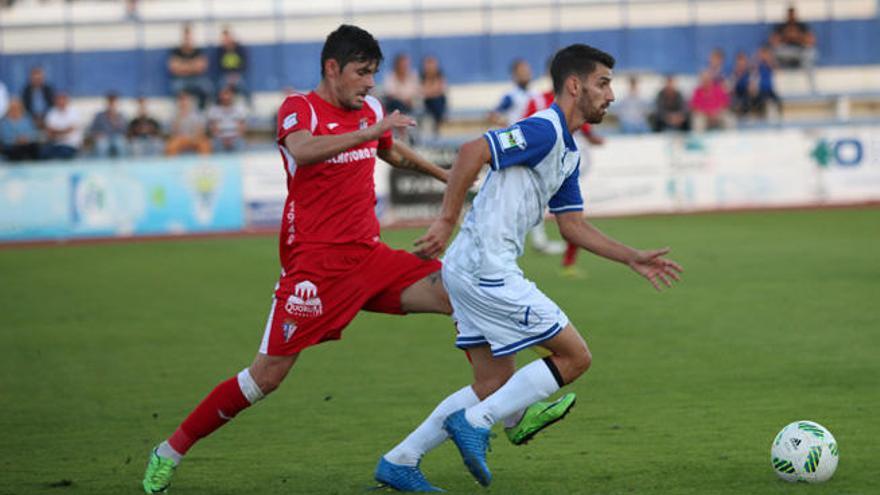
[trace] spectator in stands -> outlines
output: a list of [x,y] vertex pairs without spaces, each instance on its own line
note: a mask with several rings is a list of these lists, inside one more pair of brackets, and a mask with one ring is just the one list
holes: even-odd
[[30,160],[36,160],[40,157],[39,138],[39,132],[31,117],[26,113],[21,100],[17,98],[12,98],[9,103],[8,110],[0,122],[0,151],[9,161]]
[[140,96],[137,101],[137,114],[129,123],[127,131],[131,151],[134,156],[147,156],[156,155],[160,153],[162,149],[162,131],[158,120],[151,116],[148,111],[146,105],[146,99]]
[[55,96],[54,105],[45,116],[45,131],[48,139],[48,143],[44,151],[45,157],[49,159],[69,159],[74,158],[82,146],[84,133],[82,120],[78,111],[69,105],[69,96],[63,92],[58,92]]
[[638,78],[635,76],[630,76],[628,80],[629,84],[629,90],[627,94],[615,103],[614,107],[619,119],[620,127],[621,132],[625,134],[634,134],[645,133],[649,131],[648,120],[650,112],[650,103],[642,98],[639,93],[638,86]]
[[684,131],[689,129],[689,118],[687,105],[683,96],[676,86],[675,76],[669,75],[666,79],[664,86],[659,92],[656,98],[655,105],[654,123],[653,125],[655,132],[662,132],[668,130],[675,130]]
[[176,104],[176,113],[171,124],[170,134],[166,146],[166,155],[174,156],[186,151],[195,151],[201,154],[209,154],[211,150],[211,144],[206,132],[206,125],[204,117],[193,107],[189,96],[182,92],[177,95]]
[[106,95],[106,109],[96,114],[92,122],[89,133],[94,145],[96,155],[100,157],[121,157],[127,153],[126,139],[127,129],[127,119],[118,111],[118,96],[115,92],[111,92]]
[[765,45],[759,48],[757,52],[756,72],[757,74],[756,95],[754,99],[754,108],[760,115],[771,120],[776,120],[781,113],[782,109],[782,103],[780,98],[775,91],[775,86],[774,77],[776,65],[773,54],[769,47]]
[[695,132],[702,132],[708,129],[728,129],[733,126],[732,117],[730,113],[730,99],[723,82],[716,79],[716,75],[710,68],[700,73],[699,85],[695,88],[690,101],[692,128]]
[[236,105],[234,101],[234,94],[231,88],[225,87],[219,91],[217,104],[210,109],[208,115],[208,120],[215,150],[226,151],[237,151],[243,148],[246,129],[246,122],[247,116],[243,109]]
[[217,88],[230,87],[235,94],[241,95],[245,98],[249,105],[251,104],[251,96],[246,83],[245,75],[247,67],[247,54],[245,48],[236,40],[228,26],[225,26],[221,33],[221,44],[218,50],[217,59],[217,64],[220,74]]
[[532,70],[530,65],[525,59],[516,59],[511,63],[510,70],[511,77],[514,87],[505,93],[498,105],[490,113],[488,119],[493,125],[504,127],[511,125],[521,118],[529,101],[538,94],[528,89],[532,76]]
[[137,19],[139,15],[138,10],[138,0],[125,0],[125,14],[128,19],[133,20]]
[[814,71],[814,66],[817,55],[815,35],[811,31],[808,25],[798,19],[795,7],[791,6],[787,10],[786,21],[775,26],[769,37],[769,43],[776,61],[783,68],[804,68],[807,72],[811,90],[815,90]]
[[731,110],[739,117],[744,117],[752,111],[755,98],[757,94],[757,79],[754,75],[754,70],[749,60],[748,55],[741,51],[737,53],[733,70],[730,81],[730,87],[732,88],[731,101]]
[[55,93],[52,87],[45,82],[45,73],[41,67],[34,67],[30,70],[28,83],[24,88],[22,92],[22,101],[27,112],[33,119],[36,125],[40,128],[44,128],[44,120],[47,113],[52,106],[55,99]]
[[416,102],[420,95],[420,84],[417,74],[411,69],[409,56],[404,53],[399,53],[394,57],[393,64],[393,70],[383,81],[384,102],[387,112],[392,112],[396,110],[406,114],[412,114],[414,110]]
[[424,100],[425,111],[431,117],[433,125],[433,133],[435,136],[439,135],[440,128],[446,117],[447,107],[447,83],[437,58],[433,56],[427,56],[423,58],[420,74],[421,84],[421,93]]
[[183,92],[190,94],[198,98],[199,108],[204,109],[211,93],[211,83],[208,77],[209,62],[202,50],[194,45],[191,26],[187,23],[183,28],[181,45],[170,52],[167,64],[171,80],[171,91],[175,94]]
[[710,54],[709,63],[707,69],[710,73],[712,79],[726,85],[727,72],[725,65],[726,56],[723,49],[715,47]]

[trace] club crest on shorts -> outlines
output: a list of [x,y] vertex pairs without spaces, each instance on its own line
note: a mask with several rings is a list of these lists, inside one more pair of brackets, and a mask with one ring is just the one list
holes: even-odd
[[321,299],[318,296],[318,288],[311,282],[307,280],[297,284],[294,289],[294,294],[289,296],[285,305],[285,310],[292,315],[303,317],[317,317],[321,315],[323,311]]
[[297,329],[297,325],[295,321],[291,320],[285,320],[282,326],[283,337],[285,342],[289,341]]

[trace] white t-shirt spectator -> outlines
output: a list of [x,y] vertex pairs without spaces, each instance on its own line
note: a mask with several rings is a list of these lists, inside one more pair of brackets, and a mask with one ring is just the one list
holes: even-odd
[[54,107],[47,113],[45,123],[48,129],[53,130],[61,130],[73,127],[72,131],[60,137],[55,144],[61,144],[73,147],[79,149],[82,145],[84,133],[82,122],[79,112],[68,106],[64,111]]
[[420,82],[418,76],[415,72],[411,71],[407,73],[406,78],[402,80],[397,77],[395,73],[391,73],[383,80],[383,89],[385,95],[400,101],[410,106],[414,104],[420,93]]
[[217,138],[225,139],[242,137],[240,133],[239,124],[246,120],[246,113],[240,106],[234,105],[227,106],[215,105],[208,111],[208,119],[211,124],[216,126]]

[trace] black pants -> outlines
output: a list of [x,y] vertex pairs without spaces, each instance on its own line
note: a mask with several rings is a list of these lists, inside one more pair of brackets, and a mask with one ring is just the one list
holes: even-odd
[[433,128],[434,134],[438,133],[440,125],[445,119],[447,103],[446,96],[441,94],[440,96],[429,98],[425,98],[424,101],[425,108],[427,112],[431,117],[433,121]]
[[25,143],[23,144],[18,144],[2,147],[2,154],[10,161],[37,160],[40,156],[40,148],[38,143]]

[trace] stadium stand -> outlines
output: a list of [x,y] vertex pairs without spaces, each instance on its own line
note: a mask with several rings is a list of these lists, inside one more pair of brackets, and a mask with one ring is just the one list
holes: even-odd
[[[20,90],[31,67],[41,65],[55,85],[70,92],[83,115],[92,115],[101,107],[101,94],[117,90],[123,97],[121,108],[131,116],[136,96],[146,95],[155,114],[167,123],[173,110],[165,61],[168,51],[179,41],[180,25],[190,21],[198,44],[216,47],[223,25],[230,24],[248,49],[249,64],[248,85],[254,92],[252,128],[264,132],[272,127],[271,117],[287,88],[310,88],[318,81],[318,57],[322,36],[341,21],[362,24],[380,37],[387,55],[405,51],[418,61],[425,53],[439,57],[449,84],[450,123],[444,131],[451,134],[481,122],[488,102],[495,101],[506,86],[508,61],[520,56],[540,68],[555,47],[586,40],[619,56],[618,74],[639,74],[643,96],[655,94],[665,74],[674,73],[684,94],[689,94],[696,82],[696,74],[714,47],[723,46],[730,56],[740,49],[752,53],[783,15],[788,2],[777,0],[691,0],[573,1],[527,0],[482,2],[421,0],[382,0],[360,3],[333,0],[316,3],[279,0],[182,2],[171,0],[137,1],[137,11],[128,11],[125,2],[83,0],[71,2],[20,0],[0,12],[0,77],[14,93]],[[815,93],[810,91],[803,71],[779,72],[776,86],[784,101],[783,121],[791,123],[876,118],[880,98],[880,9],[876,0],[803,0],[797,3],[802,18],[808,22],[820,41]],[[537,80],[534,89],[547,87],[547,80]],[[401,17],[410,17],[412,22],[400,23]]]

